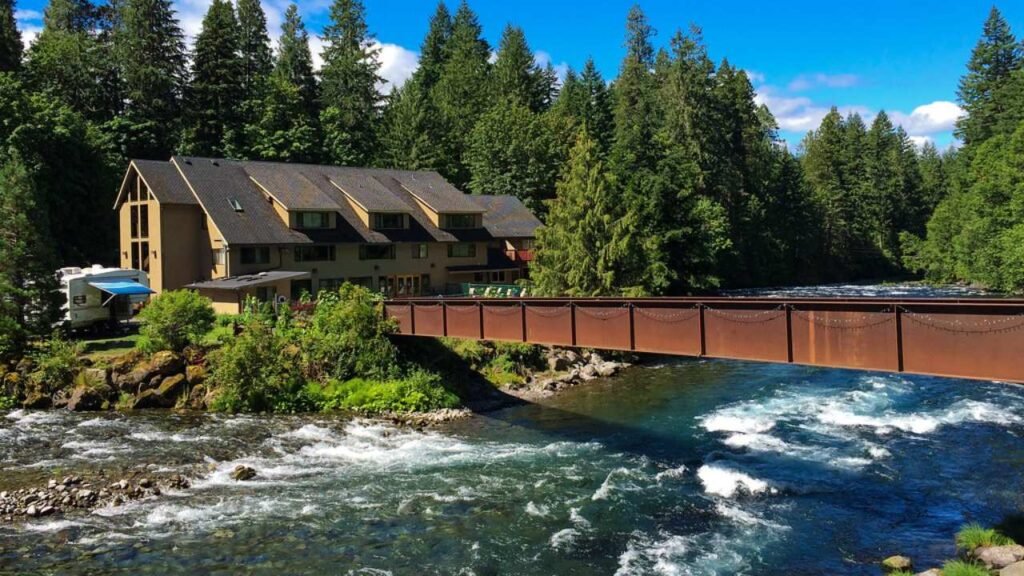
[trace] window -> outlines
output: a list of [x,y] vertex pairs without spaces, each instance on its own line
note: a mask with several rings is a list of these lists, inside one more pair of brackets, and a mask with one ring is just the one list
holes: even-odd
[[243,247],[241,250],[241,257],[240,255],[241,264],[268,264],[270,261],[270,247]]
[[214,265],[219,266],[223,266],[225,263],[225,251],[223,248],[219,248],[212,251],[212,257]]
[[300,212],[296,214],[297,229],[315,229],[328,228],[330,224],[330,216],[329,212]]
[[362,286],[367,288],[372,289],[372,277],[365,276],[363,277],[354,277],[349,279],[349,282],[354,285]]
[[389,244],[387,245],[361,245],[359,251],[359,260],[394,260],[396,252],[394,245]]
[[490,275],[490,283],[503,283],[506,281],[505,272],[503,271],[492,271]]
[[139,215],[137,206],[129,206],[130,214],[130,237],[134,239],[139,238]]
[[307,262],[330,261],[335,260],[335,247],[328,245],[317,245],[313,246],[302,246],[294,248],[294,258],[295,262]]
[[150,272],[150,262],[149,243],[144,241],[139,244],[140,249],[141,265],[139,269],[146,272]]
[[297,300],[304,294],[314,295],[312,288],[312,281],[309,279],[303,279],[299,280],[293,280],[290,282],[291,300]]
[[144,204],[139,207],[140,213],[139,223],[140,225],[140,236],[143,238],[149,238],[149,206]]
[[424,259],[428,257],[428,244],[412,244],[412,259]]
[[406,215],[399,213],[373,213],[373,228],[378,230],[389,229],[406,229]]
[[274,302],[276,295],[276,288],[273,286],[261,286],[256,288],[255,295],[256,299],[261,302]]
[[471,258],[476,256],[476,244],[470,243],[460,243],[456,244],[448,244],[448,258]]
[[327,291],[336,292],[341,286],[345,282],[344,278],[322,278],[318,280],[318,291]]
[[443,223],[443,228],[448,229],[468,229],[477,228],[477,215],[473,214],[444,214]]
[[429,292],[430,286],[430,274],[422,274],[420,282],[421,284],[421,289],[423,293]]

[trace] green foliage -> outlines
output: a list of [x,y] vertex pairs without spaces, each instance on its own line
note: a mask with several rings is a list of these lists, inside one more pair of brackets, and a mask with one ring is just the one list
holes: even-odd
[[369,380],[358,378],[345,381],[332,380],[319,391],[323,410],[354,410],[367,413],[423,411],[456,407],[459,403],[458,397],[443,387],[437,375],[422,371],[414,371],[406,377],[382,381]]
[[991,572],[979,565],[958,560],[946,562],[942,568],[942,576],[991,576]]
[[1022,61],[1022,49],[999,10],[993,6],[983,28],[982,36],[973,50],[967,66],[967,73],[960,79],[958,96],[967,114],[957,121],[957,134],[968,146],[981,142],[994,135],[994,129],[1001,106],[995,96],[1014,71],[1020,68]]
[[29,378],[42,393],[49,393],[67,387],[73,382],[75,374],[81,367],[79,356],[81,347],[76,343],[64,339],[59,333],[55,333],[52,337],[39,343],[31,355],[34,362],[34,369]]
[[302,103],[304,113],[308,115],[307,123],[315,125],[318,112],[318,85],[314,74],[312,56],[310,51],[308,34],[302,21],[295,4],[290,4],[285,13],[278,45],[278,53],[273,73],[279,76],[298,88]]
[[301,162],[313,162],[319,157],[320,151],[316,120],[307,113],[308,105],[304,100],[300,87],[292,83],[281,74],[274,74],[267,80],[264,97],[253,117],[252,121],[245,128],[245,137],[249,143],[249,154],[254,157],[270,161]]
[[163,293],[153,298],[139,315],[141,336],[147,339],[159,350],[181,351],[190,344],[198,344],[210,330],[213,324],[215,315],[210,300],[191,290],[178,290]]
[[45,220],[35,203],[36,191],[25,167],[16,156],[0,163],[0,360],[8,360],[24,351],[30,339],[40,337],[49,333],[60,314],[60,301],[53,272],[55,262],[46,233]]
[[192,65],[191,79],[186,90],[186,123],[182,137],[182,151],[187,154],[212,157],[224,156],[226,150],[238,149],[240,144],[243,101],[247,94],[242,90],[245,86],[245,69],[240,50],[240,29],[231,2],[227,0],[213,0],[203,20],[202,28],[196,39]]
[[15,9],[13,0],[0,0],[0,73],[13,71],[20,68],[23,47],[20,33],[17,27],[14,15]]
[[365,20],[365,8],[360,0],[334,0],[330,12],[331,22],[323,29],[322,36],[325,46],[322,56],[324,64],[320,72],[322,109],[321,121],[324,131],[324,149],[329,160],[339,165],[367,165],[375,153],[377,125],[380,101],[377,84],[382,79],[377,75],[380,68],[379,51],[373,44],[373,37],[369,32]]
[[8,395],[0,394],[0,411],[4,411],[11,410],[17,407],[18,403],[17,398],[13,396]]
[[445,135],[437,117],[437,112],[427,90],[423,87],[423,81],[415,76],[390,95],[382,124],[380,160],[383,166],[412,170],[436,170],[442,168],[442,154],[437,144]]
[[958,531],[955,537],[956,544],[958,549],[970,552],[981,547],[1010,545],[1015,543],[1013,540],[1005,536],[994,529],[987,529],[976,523],[972,523],[964,526]]

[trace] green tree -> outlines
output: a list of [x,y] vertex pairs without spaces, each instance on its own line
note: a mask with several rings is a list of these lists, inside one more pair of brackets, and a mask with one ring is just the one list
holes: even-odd
[[441,170],[442,155],[438,140],[445,134],[438,126],[437,112],[420,78],[414,76],[400,88],[392,92],[384,113],[380,142],[381,146],[380,164],[385,167],[413,170]]
[[452,18],[443,0],[438,2],[435,12],[431,18],[428,31],[421,45],[419,66],[413,75],[413,79],[417,80],[424,91],[429,94],[439,79],[443,71],[447,57],[448,49],[447,45],[452,33]]
[[0,359],[7,360],[22,353],[30,339],[42,337],[49,333],[60,314],[60,302],[53,272],[56,268],[51,241],[47,233],[46,219],[34,202],[35,192],[32,179],[24,163],[15,155],[6,157],[0,164]]
[[179,352],[189,345],[197,345],[213,326],[215,315],[210,299],[202,296],[191,290],[175,290],[160,294],[152,299],[138,316],[141,324],[140,333],[147,341],[147,345],[157,350],[170,350]]
[[323,108],[321,122],[324,132],[324,147],[329,161],[343,165],[367,165],[376,153],[377,125],[379,121],[380,95],[376,86],[382,79],[377,75],[380,65],[377,48],[365,22],[365,8],[360,0],[334,0],[331,9],[331,23],[323,29],[324,50],[322,54],[324,63],[321,73],[321,99]]
[[947,194],[951,185],[947,171],[946,161],[931,141],[927,141],[920,150],[918,162],[921,175],[921,193],[925,214],[931,214],[939,203]]
[[529,48],[523,30],[510,24],[503,31],[491,76],[495,99],[513,99],[526,106],[534,112],[539,112],[545,107],[548,97],[546,84],[543,77],[544,71],[536,64],[533,54]]
[[957,122],[957,134],[968,146],[984,140],[992,135],[999,115],[1003,109],[1003,104],[994,96],[1009,79],[1012,73],[1021,67],[1022,49],[1013,34],[1009,25],[997,8],[993,6],[983,28],[982,36],[973,50],[967,66],[967,73],[960,79],[958,96],[967,114]]
[[463,164],[463,157],[468,144],[468,139],[477,121],[488,107],[487,93],[484,89],[488,84],[490,47],[482,37],[482,30],[476,16],[463,0],[454,17],[451,35],[446,44],[447,58],[440,76],[431,93],[447,134],[443,141],[444,147],[442,165],[446,167],[445,176],[457,187],[464,187],[470,179],[468,167]]
[[238,35],[238,43],[241,60],[241,87],[242,93],[247,95],[259,92],[273,68],[273,60],[267,28],[266,16],[258,0],[238,0],[237,5]]
[[106,126],[123,157],[166,160],[172,153],[178,140],[182,90],[186,73],[186,62],[183,36],[169,0],[123,0],[118,15],[119,24],[114,34],[114,50],[124,88],[124,113]]
[[246,126],[246,141],[251,142],[249,153],[253,158],[274,161],[314,163],[317,159],[320,151],[317,129],[314,118],[309,115],[300,89],[281,74],[273,74],[267,81],[257,118]]
[[608,151],[614,128],[612,114],[611,97],[605,81],[596,67],[592,58],[588,58],[581,73],[577,75],[571,68],[567,73],[551,112],[570,119],[577,126],[584,126],[597,142],[600,150],[604,153]]
[[183,152],[190,155],[224,157],[226,149],[237,150],[240,146],[239,138],[242,130],[242,115],[244,71],[239,49],[239,27],[231,2],[227,0],[213,0],[204,18],[202,28],[196,40],[191,79],[186,92],[188,107],[182,145]]
[[529,209],[539,214],[544,212],[544,201],[554,196],[554,185],[558,175],[558,158],[555,151],[556,143],[544,118],[529,109],[526,103],[516,98],[505,98],[481,117],[470,135],[465,158],[471,174],[469,189],[476,194],[510,194],[519,197]]
[[20,67],[23,47],[20,34],[14,16],[14,0],[0,0],[0,73],[16,70]]
[[278,54],[274,69],[274,73],[283,77],[298,88],[307,113],[316,116],[318,112],[319,89],[313,67],[313,63],[309,45],[309,37],[295,4],[290,4],[286,11],[278,46]]

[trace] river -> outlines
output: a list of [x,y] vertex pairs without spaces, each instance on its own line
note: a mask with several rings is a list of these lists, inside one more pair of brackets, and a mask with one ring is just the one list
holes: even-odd
[[[199,476],[192,488],[123,506],[0,526],[0,572],[60,574],[678,574],[763,575],[878,574],[878,560],[895,552],[909,553],[923,569],[953,555],[952,534],[966,521],[994,524],[1024,505],[1024,388],[1012,385],[725,361],[675,360],[628,370],[619,377],[571,389],[538,405],[524,405],[483,414],[430,431],[417,431],[369,421],[325,416],[235,416],[166,413],[100,414],[15,411],[0,415],[0,476],[11,482],[102,468],[113,476],[137,469],[187,472]],[[252,482],[234,482],[227,475],[238,464],[252,465],[260,475]]]

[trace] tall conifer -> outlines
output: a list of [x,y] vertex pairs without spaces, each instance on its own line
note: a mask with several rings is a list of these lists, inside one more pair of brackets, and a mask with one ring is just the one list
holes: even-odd
[[1010,78],[1011,74],[1022,66],[1022,51],[1007,22],[997,8],[993,7],[984,25],[982,36],[973,50],[967,66],[967,73],[960,79],[958,96],[967,114],[957,122],[957,134],[968,145],[981,142],[993,134],[994,125],[1003,108],[994,95]]
[[0,72],[14,71],[20,67],[23,47],[20,34],[14,16],[14,0],[0,0]]

